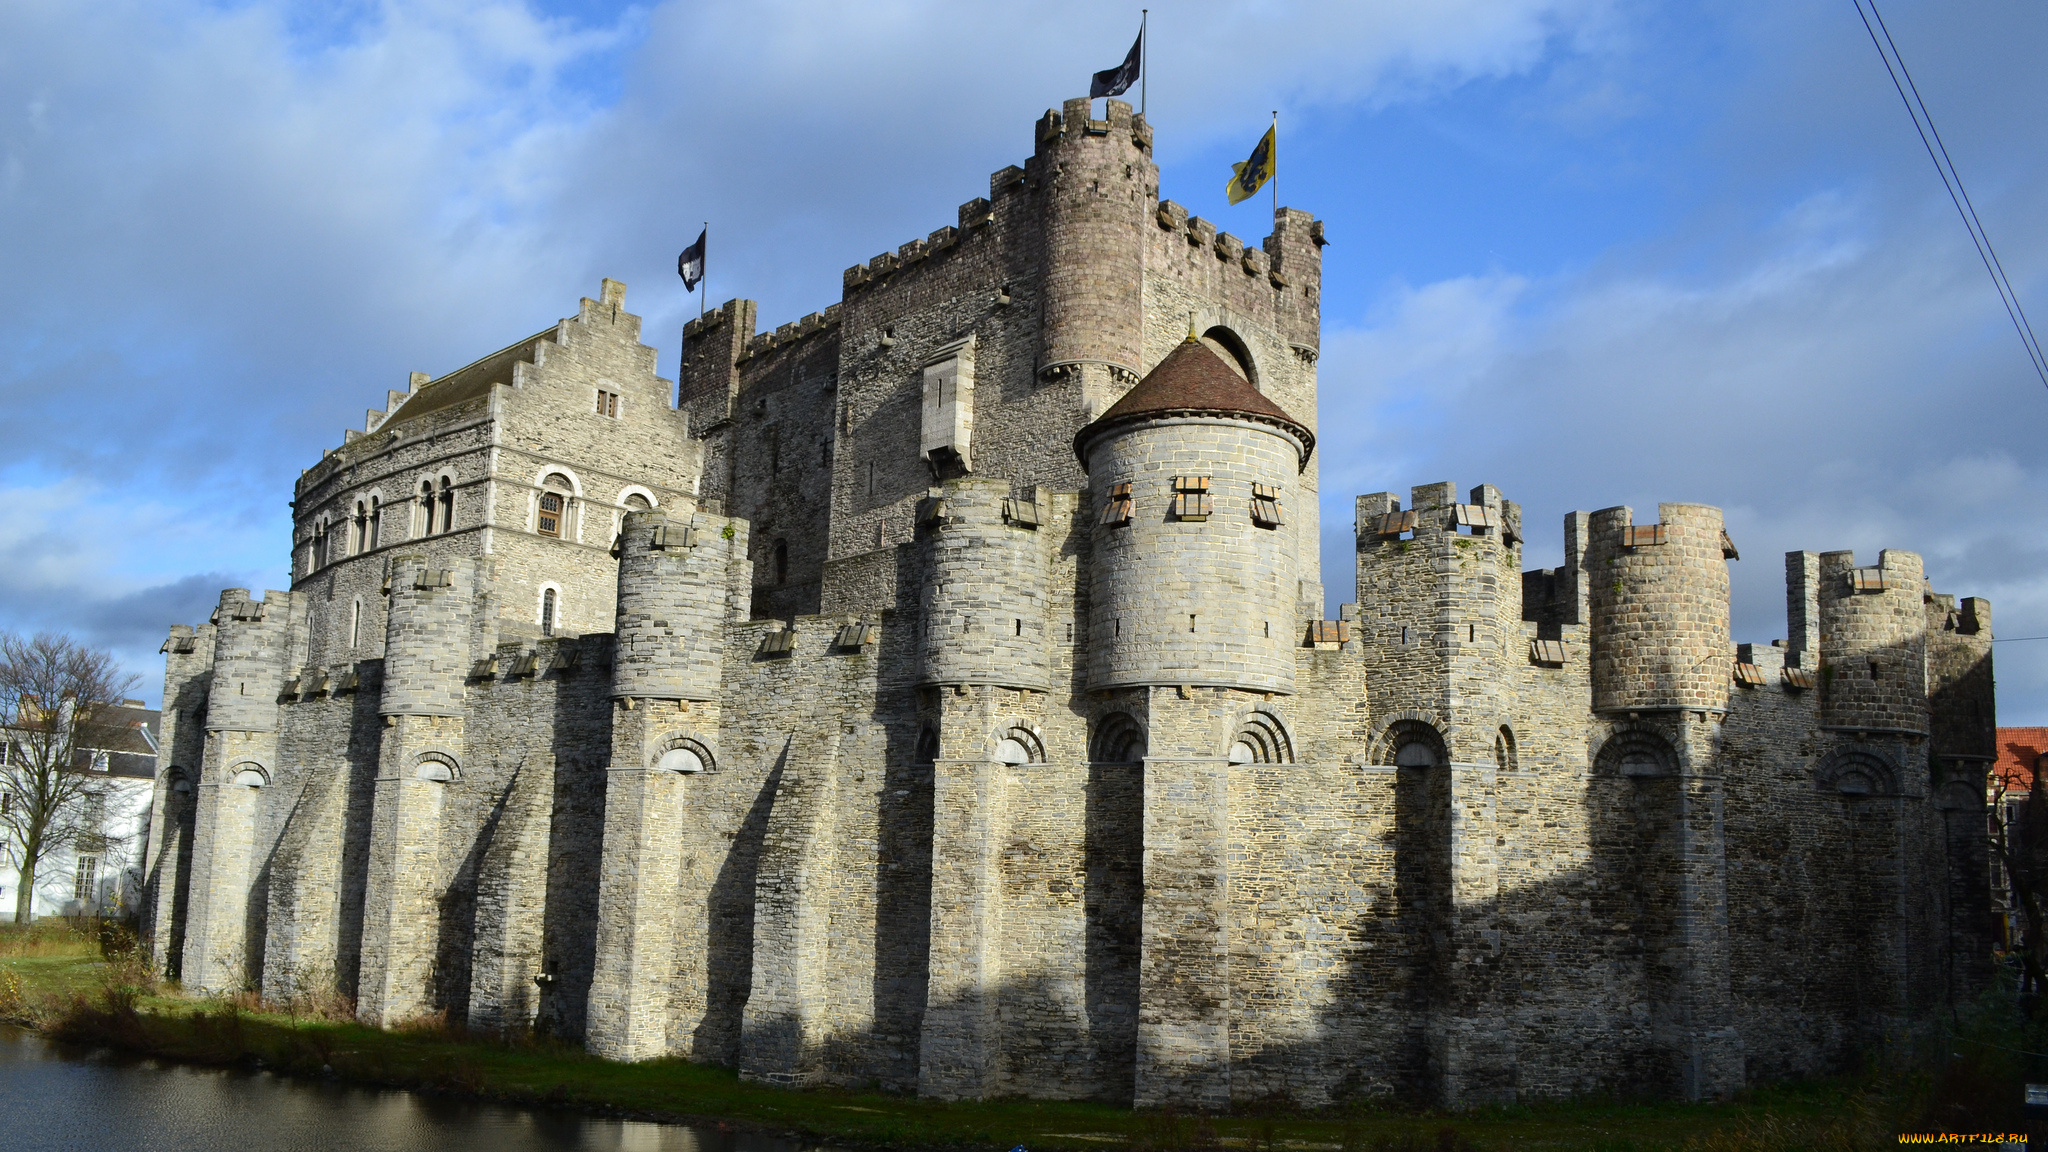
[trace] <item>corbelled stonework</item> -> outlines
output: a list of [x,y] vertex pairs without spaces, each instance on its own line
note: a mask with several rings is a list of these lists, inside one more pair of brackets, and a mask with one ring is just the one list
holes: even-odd
[[1523,572],[1523,510],[1489,485],[1359,497],[1355,602],[1323,620],[1316,439],[1321,223],[1287,208],[1251,247],[1158,195],[1150,126],[1114,99],[1100,120],[1078,99],[1038,121],[1035,152],[935,233],[846,271],[841,304],[766,333],[742,300],[689,323],[679,385],[664,379],[614,281],[559,324],[434,381],[418,374],[298,481],[291,590],[226,594],[210,623],[171,631],[153,882],[155,956],[194,989],[339,990],[376,1024],[442,1010],[482,1028],[545,1028],[617,1060],[686,1055],[771,1083],[870,1083],[947,1098],[1017,1095],[1212,1109],[1282,1093],[1306,1104],[1391,1094],[1458,1105],[1604,1090],[1715,1097],[1761,1081],[1840,1068],[1893,1024],[1969,995],[1989,969],[1980,786],[1993,735],[1989,604],[1934,594],[1912,554],[1788,556],[1788,640],[1733,643],[1721,512],[1698,504],[1566,514],[1564,566]]

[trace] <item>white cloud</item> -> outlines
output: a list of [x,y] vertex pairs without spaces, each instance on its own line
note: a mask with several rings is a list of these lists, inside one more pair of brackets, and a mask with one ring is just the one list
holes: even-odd
[[[1384,486],[1401,493],[1421,482],[1495,483],[1526,508],[1530,567],[1558,563],[1562,513],[1628,502],[1645,515],[1661,500],[1721,505],[1745,559],[1733,568],[1737,638],[1765,641],[1785,634],[1781,556],[1788,550],[1920,551],[1939,591],[1994,597],[2000,633],[2048,635],[2048,506],[2040,500],[2048,465],[2036,446],[2048,395],[2032,375],[1954,218],[1878,219],[1833,192],[1797,204],[1711,275],[1598,271],[1561,275],[1538,284],[1500,276],[1394,289],[1362,326],[1332,332],[1323,363],[1324,444],[1350,444],[1350,471],[1386,475],[1390,461],[1404,473]],[[2000,649],[2007,721],[2043,720],[2048,652]],[[1327,508],[1326,584],[1340,589],[1348,571],[1348,509]],[[2008,242],[2014,263],[2041,268],[2048,252],[2040,237],[2021,233]]]
[[221,570],[220,556],[268,551],[290,531],[282,517],[251,521],[240,508],[134,500],[131,494],[76,480],[0,486],[0,504],[13,512],[0,520],[0,625],[17,631],[66,631],[86,642],[110,648],[123,666],[140,678],[136,693],[154,701],[161,692],[162,664],[156,652],[171,623],[204,620],[224,586],[248,586],[258,589],[284,581],[288,573]]

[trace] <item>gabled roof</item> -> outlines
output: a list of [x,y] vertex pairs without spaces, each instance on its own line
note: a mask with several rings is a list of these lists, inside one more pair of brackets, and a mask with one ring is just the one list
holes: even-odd
[[487,395],[494,384],[511,384],[514,365],[520,362],[533,362],[535,345],[554,336],[558,326],[551,327],[421,386],[378,426],[380,430]]
[[[148,708],[141,700],[124,700],[117,704],[102,704],[95,708],[90,721],[79,734],[79,744],[74,753],[71,770],[79,772],[103,771],[112,776],[145,779],[154,778],[157,761],[157,740],[161,715],[160,710]],[[0,727],[0,741],[18,741],[15,728]],[[95,763],[104,766],[96,771]]]
[[1173,415],[1217,415],[1243,418],[1280,427],[1292,433],[1301,443],[1299,467],[1305,468],[1315,440],[1313,432],[1253,386],[1192,334],[1097,420],[1083,428],[1075,437],[1075,449],[1086,469],[1086,449],[1102,434],[1118,427]]
[[2042,756],[2048,755],[2048,727],[1999,727],[1996,731],[1997,759],[1991,771],[2002,779],[2007,792],[2026,792],[2031,788],[2036,765]]

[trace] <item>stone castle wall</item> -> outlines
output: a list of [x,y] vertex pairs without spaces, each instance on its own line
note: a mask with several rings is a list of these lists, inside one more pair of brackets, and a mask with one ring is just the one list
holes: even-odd
[[[1907,552],[1860,570],[1846,554],[1788,556],[1788,639],[1737,646],[1728,634],[1728,541],[1716,508],[1662,504],[1659,535],[1621,509],[1564,516],[1565,564],[1523,572],[1523,510],[1489,485],[1359,497],[1354,602],[1322,621],[1315,457],[1267,423],[1169,412],[1095,437],[1085,469],[1074,438],[1191,333],[1309,429],[1316,423],[1320,223],[1290,208],[1251,246],[1159,198],[1150,127],[1125,104],[1073,101],[1040,119],[1026,164],[1001,170],[951,225],[846,271],[839,305],[762,333],[749,300],[690,321],[674,400],[614,281],[557,326],[436,380],[416,379],[299,481],[291,592],[228,592],[210,624],[172,630],[150,884],[151,948],[194,989],[345,994],[372,1024],[443,1011],[480,1029],[543,1029],[617,1060],[685,1056],[771,1084],[865,1083],[942,1098],[1021,1096],[1214,1109],[1283,1095],[1307,1104],[1396,1096],[1456,1106],[1603,1091],[1713,1098],[1765,1080],[1839,1070],[1894,1026],[1979,988],[1988,976],[1979,783],[1993,728],[1989,604],[1935,594]],[[561,537],[536,530],[543,481],[557,470],[572,480]],[[1208,476],[1209,520],[1173,517],[1173,475]],[[1251,484],[1280,488],[1283,524],[1251,523]],[[1107,485],[1129,480],[1136,523],[1104,525]],[[388,517],[358,548],[354,507],[374,494]]]

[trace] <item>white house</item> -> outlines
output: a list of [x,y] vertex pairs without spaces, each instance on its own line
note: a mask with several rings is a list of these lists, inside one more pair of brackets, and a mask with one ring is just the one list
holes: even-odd
[[[103,730],[94,747],[79,753],[73,770],[102,778],[105,786],[87,798],[86,825],[100,829],[96,834],[83,836],[46,857],[37,870],[31,914],[34,918],[82,914],[118,915],[135,909],[139,900],[155,772],[159,712],[132,698],[102,711]],[[20,881],[19,858],[5,828],[0,826],[0,920],[12,919]],[[0,759],[16,755],[12,742],[0,737]]]

